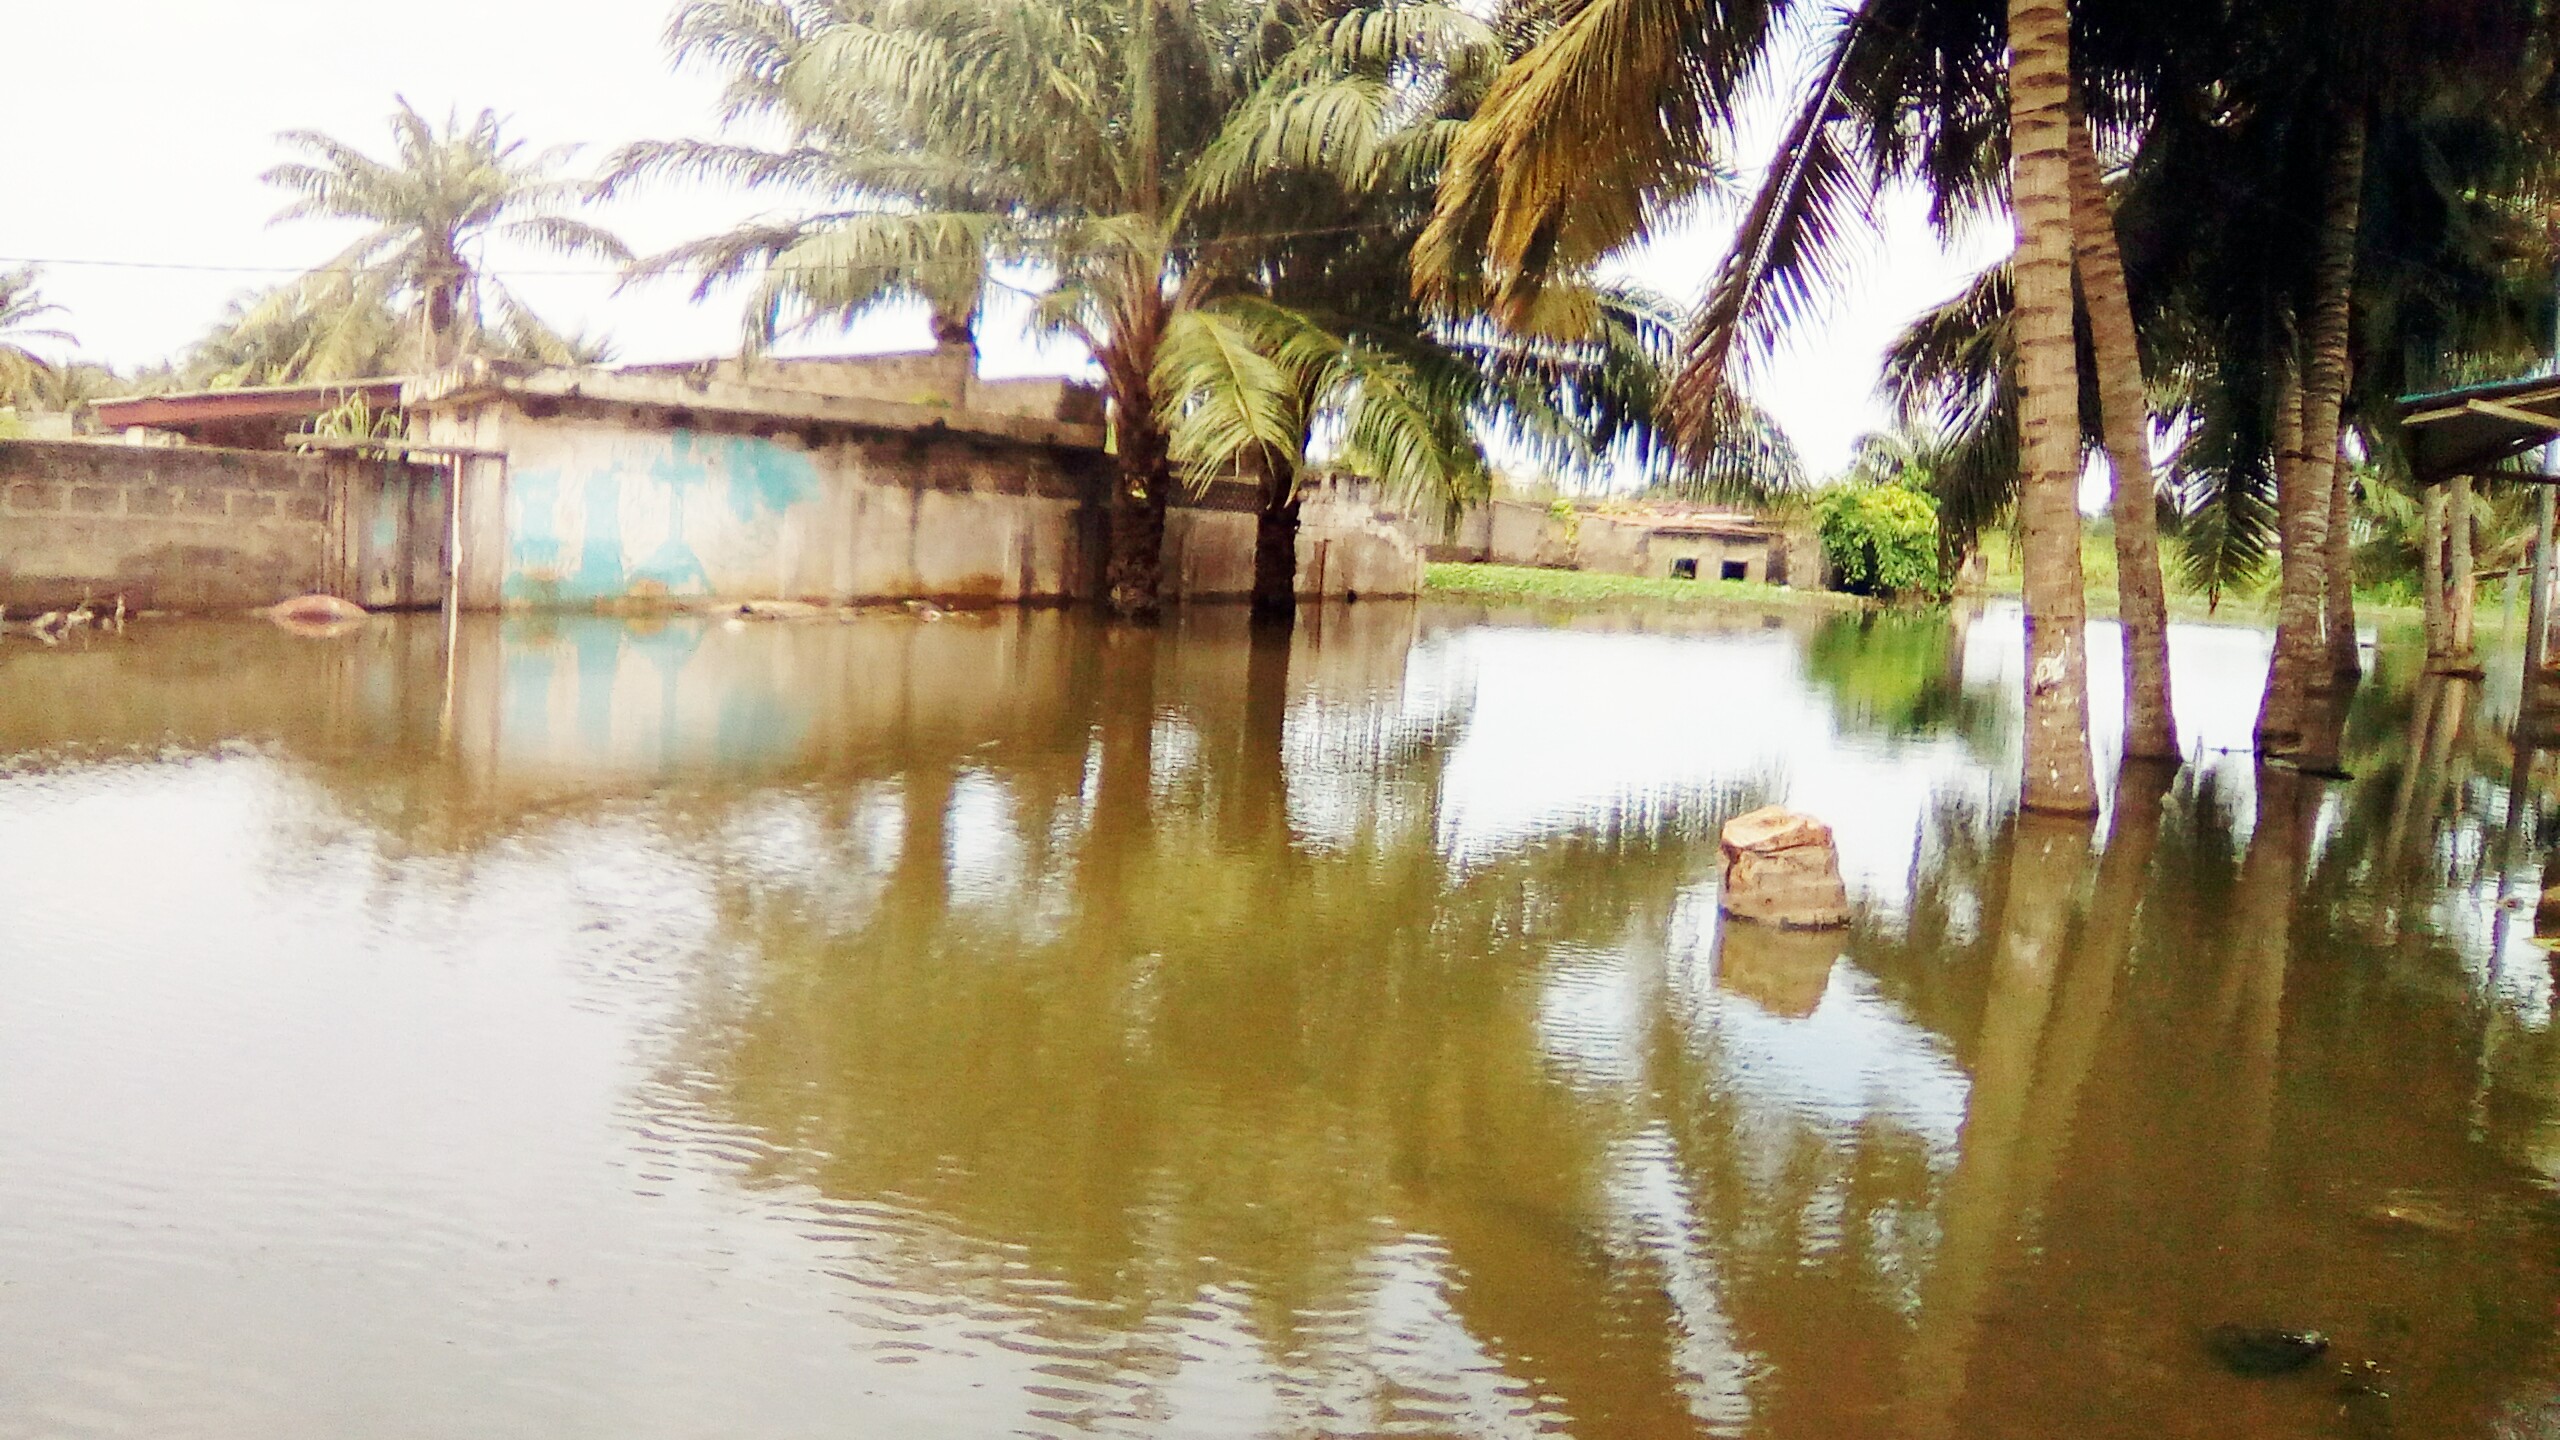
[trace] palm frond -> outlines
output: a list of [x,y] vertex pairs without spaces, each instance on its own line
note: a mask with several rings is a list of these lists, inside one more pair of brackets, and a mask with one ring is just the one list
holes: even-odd
[[1810,319],[1814,308],[1843,281],[1858,239],[1872,230],[1877,196],[1875,158],[1858,150],[1859,133],[1844,114],[1842,90],[1871,34],[1866,8],[1845,16],[1827,38],[1812,82],[1685,338],[1682,367],[1668,398],[1674,421],[1694,441],[1711,441],[1735,359],[1767,353],[1789,329]]
[[1301,466],[1307,429],[1305,387],[1274,355],[1288,340],[1257,321],[1265,317],[1241,309],[1197,308],[1177,313],[1168,325],[1154,365],[1153,381],[1175,461],[1194,488],[1204,488],[1211,480],[1260,467],[1293,476]]

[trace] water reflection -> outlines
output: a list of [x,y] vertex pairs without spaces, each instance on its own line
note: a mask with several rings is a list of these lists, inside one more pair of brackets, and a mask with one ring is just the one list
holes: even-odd
[[[0,1327],[61,1338],[0,1363],[0,1434],[317,1432],[361,1418],[392,1433],[796,1434],[927,1426],[957,1433],[1651,1435],[2545,1434],[2560,1361],[2560,1052],[2527,907],[2555,830],[2544,762],[2509,745],[2501,704],[2387,650],[2338,731],[2344,781],[2251,769],[2212,738],[2256,693],[2245,666],[2180,670],[2207,750],[2188,770],[2126,769],[2099,828],[2008,815],[2014,618],[1655,619],[1576,630],[1360,605],[1273,640],[1213,611],[1165,632],[1100,632],[1065,614],[745,627],[579,621],[372,628],[327,645],[246,626],[181,626],[65,651],[0,653],[0,1153]],[[1838,825],[1859,919],[1846,934],[1801,937],[1719,925],[1714,835],[1724,817],[1776,800]],[[2339,1364],[2277,1383],[2224,1375],[2196,1342],[2221,1320],[2325,1329]],[[2182,656],[2248,655],[2249,636],[2181,631]]]

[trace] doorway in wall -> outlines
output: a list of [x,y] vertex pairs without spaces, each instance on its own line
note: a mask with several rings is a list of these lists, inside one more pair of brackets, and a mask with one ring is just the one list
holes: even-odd
[[1698,578],[1698,560],[1693,557],[1683,557],[1672,560],[1670,570],[1671,578],[1693,580]]
[[1748,561],[1727,559],[1720,563],[1720,579],[1727,581],[1743,581],[1748,579]]

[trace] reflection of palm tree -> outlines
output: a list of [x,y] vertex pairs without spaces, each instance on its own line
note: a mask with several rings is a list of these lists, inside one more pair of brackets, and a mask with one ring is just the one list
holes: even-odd
[[1961,1157],[1943,1200],[1943,1237],[1923,1300],[1921,1326],[1906,1357],[1905,1434],[1925,1435],[1956,1433],[1955,1408],[1964,1390],[1981,1321],[2018,1220],[2035,1203],[2023,1162],[2039,1050],[2090,838],[2086,824],[2064,819],[2021,818],[2013,841],[2010,884],[1973,1069]]
[[2036,1091],[2027,1119],[2021,1190],[2031,1203],[2054,1183],[2077,1119],[2078,1102],[2114,1007],[2114,992],[2129,956],[2160,833],[2165,796],[2176,775],[2175,766],[2129,760],[2119,772],[2105,850],[2098,867],[2086,922],[2064,971],[2050,1031],[2043,1044]]
[[[1154,633],[1107,635],[1092,806],[1060,925],[1039,921],[1036,879],[1017,902],[949,911],[922,934],[878,918],[839,930],[814,919],[834,907],[784,886],[752,886],[731,922],[760,959],[752,998],[697,1063],[720,1076],[723,1108],[809,1157],[794,1166],[835,1196],[914,1196],[974,1236],[1026,1246],[1034,1264],[1095,1302],[1106,1328],[1127,1333],[1214,1283],[1249,1290],[1264,1340],[1276,1357],[1299,1348],[1306,1317],[1359,1305],[1380,1216],[1446,1245],[1446,1265],[1467,1277],[1456,1314],[1496,1352],[1536,1369],[1577,1416],[1686,1417],[1660,1331],[1635,1347],[1596,1352],[1582,1340],[1622,1322],[1627,1260],[1598,1245],[1611,1172],[1609,1138],[1542,1064],[1534,977],[1554,945],[1609,943],[1632,913],[1664,913],[1699,857],[1683,825],[1547,844],[1462,873],[1443,865],[1425,809],[1326,853],[1299,853],[1270,832],[1233,844],[1221,785],[1166,791],[1153,784],[1152,733],[1231,701],[1189,688],[1197,671],[1159,666]],[[1264,747],[1278,732],[1268,661],[1239,646],[1249,730]],[[1436,765],[1435,743],[1403,739],[1389,764]],[[1267,818],[1285,792],[1242,804]]]

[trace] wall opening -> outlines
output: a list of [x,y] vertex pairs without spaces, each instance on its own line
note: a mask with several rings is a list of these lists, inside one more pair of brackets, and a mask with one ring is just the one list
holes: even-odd
[[1671,578],[1690,580],[1698,579],[1698,560],[1693,557],[1682,557],[1672,560],[1670,570]]
[[1748,561],[1728,559],[1721,562],[1720,569],[1720,579],[1727,581],[1743,581],[1749,578]]

